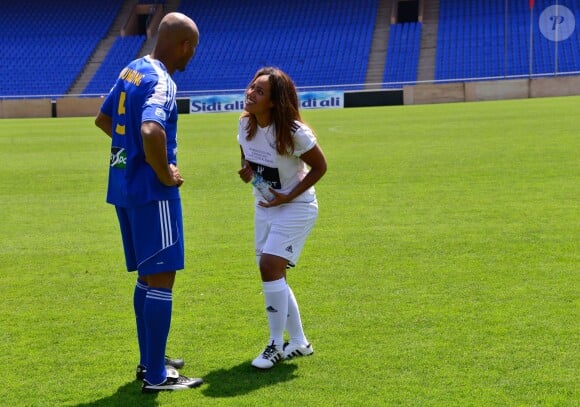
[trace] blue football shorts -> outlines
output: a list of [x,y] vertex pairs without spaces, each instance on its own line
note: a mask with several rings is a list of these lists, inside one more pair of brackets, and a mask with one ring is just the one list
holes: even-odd
[[180,200],[152,201],[143,206],[128,208],[115,206],[120,226],[126,263],[127,271],[138,271],[138,275],[149,275],[163,272],[180,270],[184,268],[183,220]]
[[293,202],[273,207],[266,208],[256,205],[254,218],[255,228],[255,240],[256,260],[259,265],[261,253],[271,254],[288,260],[288,267],[294,267],[301,255],[306,240],[316,221],[318,214],[318,202],[315,200],[309,203]]

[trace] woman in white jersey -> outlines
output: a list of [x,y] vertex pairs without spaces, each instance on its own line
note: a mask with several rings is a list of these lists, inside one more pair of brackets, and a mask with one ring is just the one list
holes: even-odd
[[[326,173],[326,160],[313,132],[301,119],[297,92],[293,82],[287,74],[276,68],[267,67],[258,70],[246,91],[245,109],[239,121],[238,139],[241,149],[242,167],[238,174],[245,183],[252,181],[256,198],[255,213],[255,249],[262,280],[270,335],[266,349],[251,363],[255,368],[268,369],[283,359],[311,355],[314,349],[305,336],[296,299],[286,280],[286,270],[296,265],[307,237],[317,219],[318,205],[313,185]],[[284,343],[284,331],[288,331],[289,341]]]

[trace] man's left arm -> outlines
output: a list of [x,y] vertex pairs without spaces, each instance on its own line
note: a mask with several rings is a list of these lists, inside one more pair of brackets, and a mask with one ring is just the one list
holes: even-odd
[[160,182],[167,186],[180,186],[183,180],[175,166],[169,164],[167,157],[166,135],[165,131],[161,125],[154,121],[147,121],[141,124],[141,134],[143,141],[143,146],[146,162],[151,166]]

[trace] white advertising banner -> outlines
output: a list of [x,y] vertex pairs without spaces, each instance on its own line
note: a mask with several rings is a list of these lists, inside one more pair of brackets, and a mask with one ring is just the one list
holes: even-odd
[[[243,94],[230,94],[228,95],[214,95],[196,96],[190,97],[190,113],[209,113],[232,112],[243,112],[245,95]],[[344,108],[344,91],[313,91],[311,92],[299,92],[300,108],[305,109]]]
[[304,109],[337,108],[344,108],[344,91],[314,91],[312,92],[299,92],[298,94],[301,108]]

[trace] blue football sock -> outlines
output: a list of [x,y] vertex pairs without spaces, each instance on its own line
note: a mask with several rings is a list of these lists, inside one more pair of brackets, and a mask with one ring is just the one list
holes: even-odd
[[140,354],[140,365],[145,366],[147,361],[146,356],[146,333],[143,315],[145,300],[149,286],[145,283],[138,279],[135,286],[133,302],[136,320],[137,336]]
[[160,384],[166,379],[165,360],[165,354],[167,339],[170,327],[172,310],[172,291],[168,289],[158,288],[150,288],[146,296],[144,311],[144,317],[146,329],[147,345],[147,365],[146,379],[149,384]]

